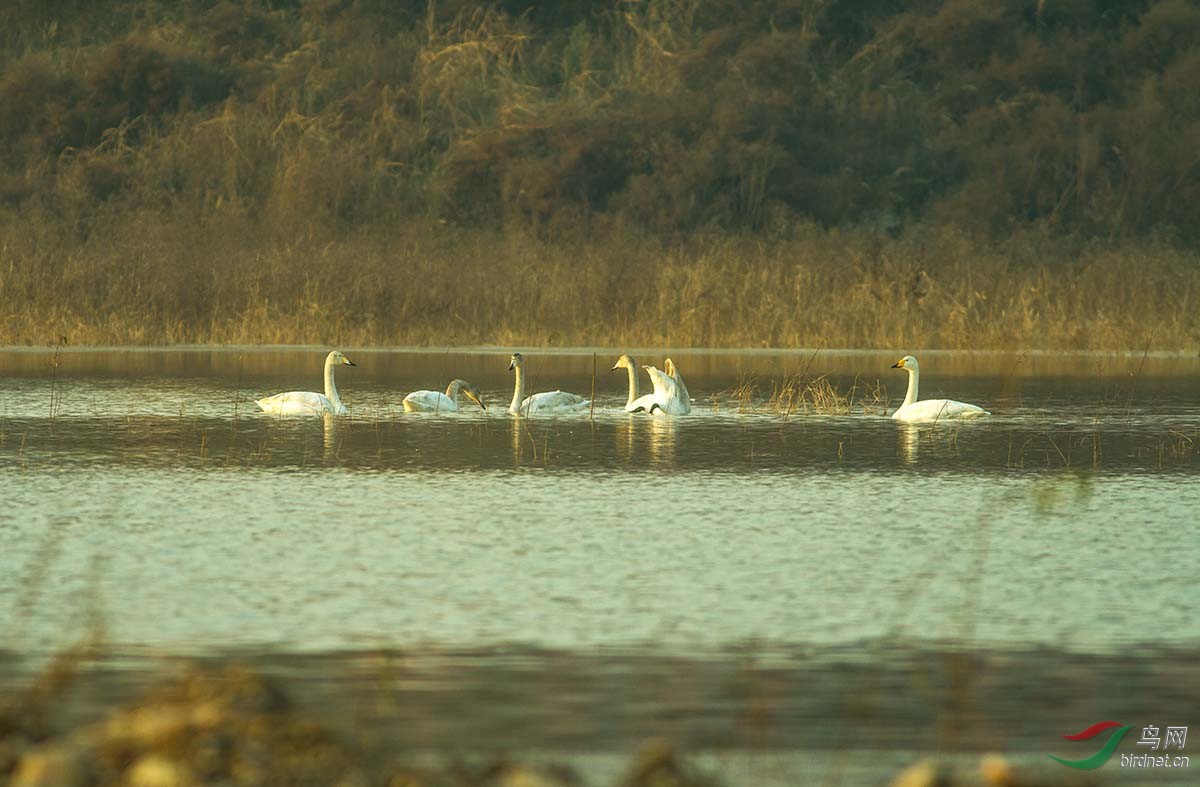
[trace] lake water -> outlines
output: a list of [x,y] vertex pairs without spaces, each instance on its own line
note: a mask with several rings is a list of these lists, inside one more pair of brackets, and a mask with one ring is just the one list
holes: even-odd
[[[922,353],[922,398],[945,396],[984,405],[994,416],[980,422],[905,428],[884,416],[902,400],[907,375],[888,368],[898,355],[868,352],[673,352],[696,404],[690,417],[626,416],[624,372],[609,371],[617,352],[525,352],[533,390],[593,391],[596,412],[557,418],[512,419],[508,351],[345,351],[359,365],[336,373],[350,417],[283,420],[256,412],[253,399],[286,389],[319,390],[323,349],[206,349],[0,352],[0,649],[11,681],[49,654],[84,640],[97,643],[96,681],[117,691],[165,657],[242,658],[306,684],[310,698],[363,691],[361,666],[404,653],[405,676],[389,688],[400,703],[372,720],[378,729],[422,719],[413,747],[439,749],[468,726],[477,748],[610,753],[663,733],[715,758],[710,765],[735,781],[746,767],[711,753],[757,746],[783,758],[751,783],[789,783],[795,768],[844,768],[846,783],[869,783],[912,751],[1002,749],[1063,752],[1059,736],[1114,716],[1123,723],[1186,724],[1196,718],[1200,640],[1200,358],[1193,356]],[[478,384],[490,409],[438,415],[404,414],[400,402],[408,390],[444,387],[453,376]],[[795,373],[824,378],[844,397],[837,409],[773,405],[773,387]],[[837,767],[828,752],[861,748],[891,752]]]

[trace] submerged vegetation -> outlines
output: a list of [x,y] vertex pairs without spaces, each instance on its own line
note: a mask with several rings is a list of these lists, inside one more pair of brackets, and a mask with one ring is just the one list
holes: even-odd
[[1200,341],[1200,267],[1194,247],[1200,236],[1200,5],[1186,0],[926,0],[908,4],[811,0],[641,0],[634,2],[386,2],[382,0],[17,1],[0,10],[0,344],[183,342],[474,343],[1109,348],[1188,348]]

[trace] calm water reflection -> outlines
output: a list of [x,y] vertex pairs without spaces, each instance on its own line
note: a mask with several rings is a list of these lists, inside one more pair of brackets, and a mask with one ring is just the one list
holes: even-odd
[[[543,670],[554,653],[579,669],[570,690],[596,701],[615,684],[584,677],[617,669],[669,672],[671,659],[686,659],[701,712],[750,653],[805,665],[775,712],[797,724],[820,713],[797,689],[848,663],[888,661],[887,674],[904,683],[927,653],[1013,653],[1008,678],[1102,656],[1107,664],[1163,664],[1200,646],[1200,543],[1193,523],[1200,506],[1200,365],[1195,358],[922,355],[923,394],[983,403],[995,417],[959,427],[900,427],[861,392],[849,412],[833,416],[802,409],[785,417],[768,405],[772,379],[802,370],[828,376],[840,391],[884,389],[893,408],[905,389],[891,354],[675,353],[697,405],[692,416],[675,419],[626,416],[623,374],[608,372],[616,352],[597,355],[596,416],[516,420],[503,412],[512,392],[506,353],[347,352],[360,366],[337,373],[350,418],[281,420],[256,413],[252,399],[282,390],[319,388],[322,350],[68,352],[54,368],[47,352],[0,353],[0,496],[0,640],[11,658],[49,652],[96,632],[112,652],[313,654],[334,653],[467,648],[482,674],[504,681],[503,646]],[[440,416],[403,414],[400,401],[411,389],[444,387],[455,376],[478,384],[490,408]],[[592,391],[593,355],[528,353],[534,390]],[[657,694],[632,727],[600,713],[620,735],[640,735],[673,706]],[[478,724],[503,728],[508,710],[480,711]],[[561,687],[547,686],[532,705],[558,707]],[[714,727],[701,725],[685,736],[707,746]],[[473,690],[457,683],[444,690],[459,703]],[[828,689],[843,701],[857,677]],[[1009,699],[1007,719],[1034,701]],[[749,399],[731,392],[749,383],[758,387]]]

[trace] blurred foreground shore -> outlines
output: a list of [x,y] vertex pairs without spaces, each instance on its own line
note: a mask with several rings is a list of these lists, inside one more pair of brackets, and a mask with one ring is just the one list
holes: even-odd
[[[1028,658],[941,655],[901,668],[845,663],[803,670],[803,676],[767,661],[724,673],[676,659],[629,661],[612,672],[642,672],[633,691],[588,659],[546,657],[526,672],[493,668],[482,674],[450,659],[439,669],[378,654],[351,659],[312,656],[265,660],[220,658],[179,661],[148,671],[75,654],[59,657],[19,679],[9,658],[0,696],[0,783],[15,787],[185,787],[204,785],[321,785],[401,787],[739,787],[743,785],[990,785],[994,787],[1180,783],[1179,774],[1133,773],[1115,766],[1087,774],[1057,766],[1039,748],[1071,756],[1058,736],[1078,731],[1049,716],[1077,719],[1081,730],[1104,705],[1123,718],[1187,722],[1182,692],[1173,699],[1164,687],[1186,681],[1187,669],[1164,660],[1060,658],[1035,670]],[[1113,679],[1123,675],[1137,682],[1138,696],[1114,703]],[[686,679],[672,684],[670,674],[689,675],[720,700],[694,697]],[[799,686],[810,686],[803,713],[785,702]],[[608,688],[590,697],[581,686],[589,679]],[[622,724],[622,714],[637,715],[653,716]],[[663,707],[645,713],[654,693]],[[547,684],[555,684],[554,699],[544,697]]]

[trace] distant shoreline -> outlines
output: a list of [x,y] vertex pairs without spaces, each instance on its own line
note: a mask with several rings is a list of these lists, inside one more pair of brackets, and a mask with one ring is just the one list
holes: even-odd
[[[948,357],[975,356],[1000,358],[1018,356],[1045,358],[1145,358],[1160,361],[1200,359],[1200,350],[1089,349],[1085,350],[1041,349],[1017,349],[921,348],[771,347],[585,346],[500,345],[480,344],[476,345],[383,345],[375,346],[337,345],[338,349],[356,353],[396,353],[430,355],[451,354],[480,354],[520,352],[554,356],[578,356],[628,353],[638,355],[667,353],[683,356],[710,355],[769,356],[792,355],[802,358],[809,356],[862,356],[889,355],[901,351],[922,355]],[[333,344],[225,344],[181,343],[177,344],[81,345],[0,345],[0,353],[48,354],[57,351],[67,354],[110,353],[220,352],[224,353],[327,352]]]

